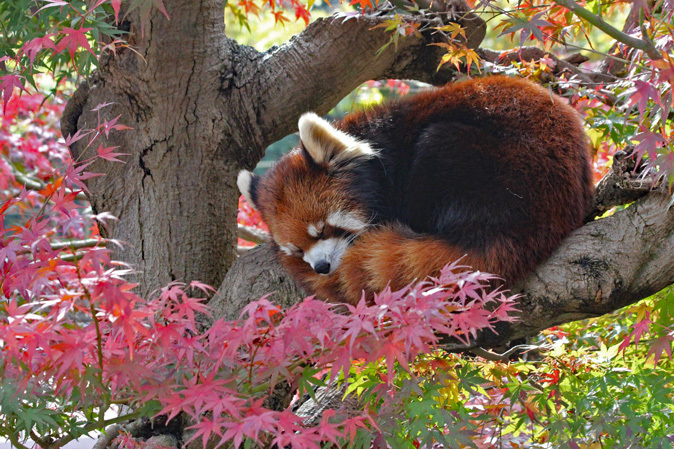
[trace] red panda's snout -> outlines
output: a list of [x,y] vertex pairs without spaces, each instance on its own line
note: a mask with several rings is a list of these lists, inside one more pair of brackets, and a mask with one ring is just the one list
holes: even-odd
[[343,257],[349,246],[353,238],[346,236],[340,237],[323,239],[318,241],[303,253],[303,260],[310,265],[315,272],[319,274],[325,275],[333,273],[339,266]]
[[338,209],[322,214],[314,215],[313,219],[297,219],[295,214],[285,214],[282,220],[275,220],[285,224],[295,223],[291,226],[270,226],[273,237],[281,252],[289,256],[300,259],[311,267],[314,272],[320,275],[330,275],[338,269],[346,252],[354,240],[370,226],[362,213],[355,210]]

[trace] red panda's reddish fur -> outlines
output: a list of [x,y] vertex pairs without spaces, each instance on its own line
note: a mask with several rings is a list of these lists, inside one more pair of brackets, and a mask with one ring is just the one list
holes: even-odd
[[[335,209],[356,211],[372,220],[374,224],[353,241],[336,272],[321,276],[299,257],[279,253],[284,266],[309,292],[334,301],[357,303],[364,291],[367,298],[389,285],[395,289],[439,272],[443,265],[463,257],[462,264],[503,277],[506,287],[519,281],[545,259],[573,229],[581,225],[592,193],[587,142],[578,114],[557,96],[530,82],[504,77],[491,77],[461,82],[347,116],[335,127],[366,141],[381,152],[378,159],[357,160],[332,169],[314,162],[302,148],[283,157],[273,170],[253,182],[251,196],[278,243],[290,242],[302,249],[316,241],[306,233],[307,223],[317,222]],[[386,194],[368,192],[387,182],[403,193],[390,193],[392,206],[378,204]],[[456,205],[445,206],[442,199],[430,199],[443,184],[452,192],[441,192],[444,198],[457,199]],[[475,168],[475,185],[464,186],[463,178],[472,183],[470,169]],[[434,178],[436,167],[452,176],[444,180],[442,171]],[[475,203],[460,203],[462,197],[474,199]]]

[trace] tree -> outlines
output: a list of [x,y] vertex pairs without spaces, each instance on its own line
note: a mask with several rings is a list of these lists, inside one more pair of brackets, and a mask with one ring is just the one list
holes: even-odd
[[[451,67],[436,69],[445,52],[441,47],[429,45],[440,39],[429,31],[403,39],[377,56],[378,52],[392,37],[378,26],[391,26],[389,16],[365,14],[348,18],[319,19],[288,44],[263,54],[225,37],[221,2],[201,4],[166,2],[169,21],[159,9],[151,10],[148,25],[143,25],[140,12],[131,12],[122,24],[131,30],[129,42],[136,50],[103,57],[98,72],[74,94],[62,118],[63,134],[70,135],[95,120],[94,106],[111,102],[110,116],[118,116],[134,131],[110,134],[105,146],[118,146],[130,154],[131,162],[123,166],[98,161],[90,169],[107,175],[89,181],[91,203],[95,211],[107,211],[123,220],[112,228],[110,237],[130,244],[117,251],[120,258],[138,268],[142,292],[148,293],[169,282],[198,280],[218,287],[234,260],[235,218],[237,191],[234,179],[240,168],[252,168],[268,145],[293,131],[302,111],[327,112],[336,102],[365,80],[383,78],[410,78],[441,85],[457,75]],[[665,221],[657,238],[643,231],[651,224],[635,222],[637,216],[647,218],[649,210],[660,211],[667,200],[655,192],[623,218],[638,235],[628,242],[610,241],[623,226],[620,216],[588,226],[565,245],[570,253],[562,252],[543,267],[562,273],[557,289],[530,288],[530,323],[544,311],[534,304],[545,304],[547,309],[557,299],[572,319],[604,313],[659,291],[674,280],[674,274],[664,267],[673,267],[663,244],[669,240],[671,225]],[[622,32],[607,25],[600,28],[622,43],[643,50],[660,62],[663,56],[647,36],[641,39],[628,36],[638,23],[635,17],[642,5],[634,5]],[[476,49],[484,33],[481,20],[459,1],[450,5],[466,30],[469,45]],[[569,62],[557,61],[556,73],[572,72],[589,85],[605,79],[620,69],[608,59],[597,73],[582,72]],[[592,23],[600,27],[600,19],[574,3],[559,3]],[[525,48],[518,57],[524,61],[545,56],[539,49]],[[525,334],[566,320],[546,317]],[[538,23],[519,20],[524,41],[527,29],[538,30]],[[499,54],[479,49],[486,60],[497,61]],[[612,256],[630,247],[634,248],[628,259]],[[596,245],[592,252],[582,249],[592,242]],[[77,143],[71,147],[76,158],[80,151]],[[644,276],[651,266],[658,275]],[[631,267],[614,265],[629,259]],[[582,279],[586,285],[580,286],[568,287]],[[503,340],[516,336],[503,333]],[[584,232],[592,236],[586,244]]]
[[[299,115],[309,109],[323,115],[357,85],[369,79],[410,78],[438,85],[453,80],[477,58],[500,67],[510,62],[534,66],[541,78],[555,82],[556,88],[572,92],[586,90],[589,101],[632,108],[640,120],[637,133],[625,133],[615,140],[623,145],[637,142],[636,155],[646,155],[650,165],[668,176],[672,167],[671,132],[671,4],[667,2],[633,2],[622,31],[603,21],[601,5],[590,2],[584,6],[571,0],[558,0],[541,19],[540,5],[526,4],[504,21],[504,34],[519,34],[521,46],[531,37],[544,47],[523,47],[506,54],[479,47],[487,25],[463,0],[430,3],[423,14],[400,15],[407,1],[361,13],[316,20],[288,43],[262,54],[225,36],[222,1],[157,0],[154,8],[129,6],[127,12],[112,0],[115,18],[108,18],[107,25],[128,33],[128,44],[100,57],[98,68],[74,93],[63,113],[61,128],[64,136],[73,136],[101,124],[101,105],[106,105],[100,141],[105,148],[118,147],[128,154],[127,164],[114,164],[103,158],[93,160],[87,170],[105,175],[87,180],[88,198],[95,213],[109,212],[120,220],[102,232],[107,239],[126,243],[115,250],[115,257],[135,267],[141,297],[174,281],[198,281],[221,288],[214,301],[222,315],[236,316],[244,304],[273,288],[288,292],[287,302],[294,301],[297,292],[274,261],[270,248],[260,248],[235,261],[237,191],[235,179],[239,169],[253,167],[269,144],[294,131]],[[600,315],[647,297],[674,282],[674,220],[666,178],[662,187],[638,187],[639,176],[618,165],[597,198],[597,212],[635,200],[633,205],[611,216],[590,222],[571,236],[553,257],[514,290],[524,295],[517,303],[525,319],[499,333],[500,342],[534,334],[551,326],[582,318]],[[555,40],[564,40],[564,28],[574,21],[576,27],[595,27],[616,41],[601,65],[591,71],[579,68],[583,57],[558,58],[547,51]],[[86,139],[70,141],[74,159],[85,158]],[[600,89],[627,74],[632,77],[628,88]],[[606,114],[603,124],[608,135],[620,124]],[[475,341],[449,344],[465,349],[482,343]],[[651,71],[630,72],[629,63]],[[261,265],[266,275],[256,281]],[[114,118],[130,128],[122,131]],[[3,85],[11,94],[14,84]],[[88,46],[86,39],[73,45]],[[63,35],[77,37],[72,29]]]

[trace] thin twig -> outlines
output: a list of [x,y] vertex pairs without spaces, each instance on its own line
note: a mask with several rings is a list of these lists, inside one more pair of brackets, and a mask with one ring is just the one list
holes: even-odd
[[612,26],[601,17],[594,14],[581,6],[573,0],[552,0],[556,3],[567,8],[575,14],[618,41],[623,43],[629,46],[646,52],[651,59],[661,59],[662,55],[654,45],[646,36],[642,39],[636,38],[625,33]]
[[264,243],[270,241],[270,236],[267,232],[248,226],[238,224],[237,229],[237,233],[238,237],[244,240],[259,244],[260,243]]
[[505,352],[503,353],[498,353],[484,349],[479,347],[471,348],[470,351],[471,352],[478,356],[491,361],[496,361],[505,362],[509,361],[509,357],[514,353],[521,350],[523,351],[528,350],[538,349],[539,347],[535,345],[528,345],[520,345],[514,346]]

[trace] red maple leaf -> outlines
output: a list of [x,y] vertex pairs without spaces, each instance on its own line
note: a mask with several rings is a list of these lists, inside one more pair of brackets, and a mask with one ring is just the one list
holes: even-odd
[[634,83],[634,89],[631,94],[628,105],[630,107],[637,103],[640,122],[642,119],[649,99],[651,99],[662,108],[663,106],[660,93],[656,87],[649,83],[644,81],[636,80]]
[[44,48],[49,48],[56,51],[56,46],[52,37],[56,35],[53,32],[42,37],[39,37],[32,39],[25,43],[19,51],[19,54],[26,54],[29,58],[32,65],[36,57],[39,52]]
[[7,105],[13,93],[15,87],[21,90],[25,90],[23,84],[19,75],[4,75],[0,77],[0,92],[2,93],[3,101],[3,115]]
[[102,143],[97,150],[98,156],[106,160],[113,162],[118,162],[125,163],[125,161],[116,158],[116,156],[125,155],[129,155],[129,153],[117,153],[112,151],[120,147],[117,146],[107,147],[104,148]]
[[79,47],[83,48],[93,55],[96,56],[91,48],[85,33],[86,33],[93,28],[85,28],[75,29],[66,27],[58,32],[64,36],[56,46],[56,52],[60,53],[67,48],[72,61],[76,52]]
[[649,349],[647,355],[647,359],[651,354],[654,355],[654,363],[657,364],[662,355],[665,351],[671,360],[672,356],[672,341],[674,341],[674,337],[668,333],[660,338],[656,339]]

